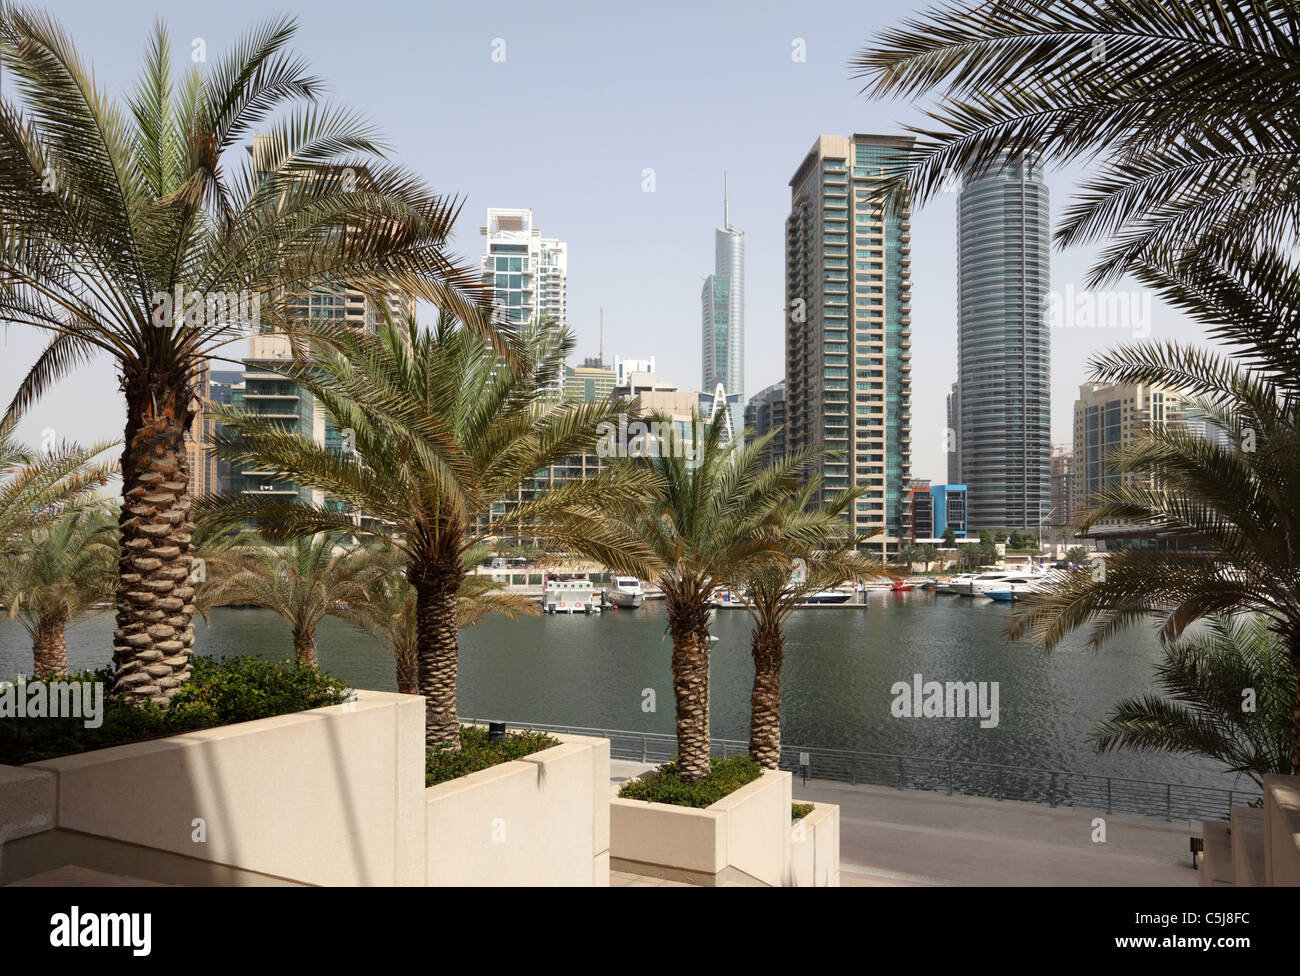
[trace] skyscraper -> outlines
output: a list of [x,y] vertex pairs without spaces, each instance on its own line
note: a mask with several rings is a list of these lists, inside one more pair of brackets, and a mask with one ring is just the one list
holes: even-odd
[[724,224],[715,229],[715,270],[705,280],[701,295],[702,309],[702,361],[701,390],[713,390],[720,382],[729,396],[736,395],[744,403],[744,232],[731,226],[729,220],[729,205],[724,177]]
[[1046,301],[1050,285],[1048,192],[1039,161],[1016,159],[965,181],[958,200],[959,305],[957,431],[960,481],[969,487],[969,523],[973,530],[1011,529],[1035,531],[1050,507],[1050,360]]
[[908,521],[911,458],[910,211],[905,202],[888,202],[881,197],[882,184],[906,163],[913,141],[910,137],[856,134],[850,137],[820,135],[791,178],[791,212],[786,224],[786,384],[789,450],[819,445],[840,451],[842,456],[819,463],[825,497],[855,485],[866,485],[867,493],[855,503],[851,521],[858,532],[878,527],[884,531],[868,544],[874,551],[895,552]]
[[777,431],[770,445],[770,456],[781,457],[785,455],[787,411],[785,381],[782,380],[763,389],[750,400],[744,410],[744,426],[753,430],[756,437],[761,437],[773,430]]
[[554,239],[542,238],[530,209],[489,208],[486,223],[479,229],[486,240],[481,267],[495,304],[506,322],[517,325],[537,319],[553,319],[559,328],[567,325],[567,243]]

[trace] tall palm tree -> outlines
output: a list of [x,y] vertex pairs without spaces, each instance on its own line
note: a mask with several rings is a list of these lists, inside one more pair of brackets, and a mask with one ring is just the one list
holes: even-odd
[[[404,577],[390,574],[372,583],[360,600],[343,609],[338,615],[367,633],[390,653],[395,660],[398,691],[405,694],[419,694],[418,607],[415,588]],[[500,613],[513,619],[523,615],[541,614],[540,602],[535,598],[507,591],[489,576],[469,574],[465,578],[456,599],[456,628],[460,630],[476,625],[490,613]],[[467,553],[464,562],[467,567],[476,564],[474,553]]]
[[921,138],[905,181],[921,200],[951,183],[955,174],[983,172],[1007,156],[1035,155],[1062,162],[1103,158],[1055,234],[1066,246],[1115,235],[1092,274],[1094,284],[1142,264],[1177,262],[1219,240],[1261,238],[1275,245],[1300,228],[1300,124],[1294,81],[1300,69],[1300,14],[1292,0],[992,0],[938,5],[882,33],[850,62],[872,96],[936,96],[929,126],[908,127]]
[[336,553],[337,545],[330,535],[322,533],[315,536],[294,538],[286,546],[263,546],[234,573],[207,581],[207,602],[209,606],[228,604],[254,605],[273,611],[290,624],[294,659],[312,668],[318,667],[315,630],[327,615],[341,616],[352,603],[364,600],[370,587],[397,569],[397,561],[392,553],[373,547],[353,546]]
[[35,678],[44,679],[68,673],[65,629],[108,609],[116,587],[118,554],[114,519],[102,511],[69,511],[46,527],[30,532],[17,552],[0,555],[0,603],[7,607],[7,617],[18,620],[32,640]]
[[48,525],[68,511],[98,504],[97,495],[117,470],[115,464],[94,461],[113,445],[103,443],[84,448],[71,444],[51,444],[48,450],[38,451],[21,444],[12,435],[18,418],[0,422],[0,554],[14,551],[31,532]]
[[1247,775],[1261,788],[1263,776],[1272,773],[1289,774],[1293,771],[1290,730],[1296,670],[1289,651],[1265,616],[1253,615],[1234,618],[1214,617],[1202,633],[1190,634],[1167,645],[1155,673],[1166,694],[1129,698],[1117,703],[1112,714],[1093,729],[1090,736],[1100,752],[1123,749],[1205,756],[1222,762],[1229,770]]
[[[315,395],[340,428],[352,430],[356,457],[341,455],[257,416],[230,409],[213,411],[227,430],[217,436],[217,450],[236,463],[251,463],[341,502],[345,508],[365,513],[404,559],[407,578],[416,591],[420,692],[426,697],[426,739],[430,749],[459,747],[456,681],[458,666],[457,601],[466,577],[464,554],[493,536],[537,536],[623,572],[635,572],[646,555],[605,516],[611,507],[655,490],[652,473],[610,468],[582,481],[560,482],[539,493],[530,489],[538,472],[596,447],[598,424],[615,423],[629,405],[613,400],[596,403],[557,402],[539,394],[556,381],[574,342],[568,333],[537,323],[514,344],[517,369],[503,368],[500,356],[479,336],[445,313],[431,331],[386,321],[374,336],[322,325],[311,343],[311,362],[287,363],[280,371]],[[350,515],[335,508],[260,496],[205,499],[201,517],[222,525],[249,519],[270,539],[358,530]]]
[[813,477],[783,505],[777,523],[792,539],[786,551],[797,560],[798,571],[794,574],[783,564],[766,560],[744,568],[730,579],[731,585],[743,595],[744,605],[752,619],[751,650],[754,668],[751,704],[749,755],[763,767],[778,769],[781,747],[781,674],[786,644],[784,628],[789,616],[810,594],[850,579],[895,574],[858,549],[875,532],[859,535],[851,533],[845,520],[853,502],[865,492],[863,487],[838,493],[830,500],[821,504],[822,488],[820,479]]
[[628,534],[639,537],[654,556],[650,564],[636,575],[655,580],[664,594],[668,628],[673,643],[672,668],[679,773],[687,781],[703,780],[710,772],[709,671],[711,637],[708,626],[715,590],[737,578],[770,566],[788,577],[791,565],[788,553],[801,551],[798,525],[789,525],[787,503],[795,488],[795,476],[806,468],[815,452],[798,450],[767,464],[772,433],[741,442],[725,442],[721,424],[707,424],[695,417],[693,443],[688,444],[668,426],[654,450],[640,452],[620,465],[652,471],[664,486],[662,494],[639,499],[617,513]]
[[[395,291],[457,309],[482,333],[496,336],[490,321],[476,310],[480,275],[449,257],[448,239],[459,202],[436,195],[414,174],[387,161],[371,127],[354,112],[321,102],[322,84],[286,46],[297,29],[293,19],[270,18],[207,66],[173,79],[171,40],[160,22],[149,37],[138,87],[124,105],[108,98],[57,21],[42,13],[5,4],[0,11],[0,67],[9,83],[0,110],[0,318],[49,330],[54,335],[14,397],[9,414],[23,409],[77,365],[99,354],[113,359],[128,408],[122,458],[121,561],[114,649],[116,696],[167,702],[189,674],[193,643],[191,565],[190,478],[183,439],[196,410],[195,380],[204,363],[253,331],[292,331],[300,314],[292,299],[320,283],[340,282],[373,295]],[[255,126],[262,129],[251,155],[242,151]]]

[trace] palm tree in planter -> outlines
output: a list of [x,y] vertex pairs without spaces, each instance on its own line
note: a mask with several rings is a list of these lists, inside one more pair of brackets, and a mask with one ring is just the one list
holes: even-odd
[[[406,577],[415,589],[420,692],[426,699],[426,740],[430,748],[459,747],[459,722],[456,704],[458,599],[466,578],[465,554],[493,537],[535,536],[622,572],[635,573],[650,554],[607,517],[609,509],[655,491],[653,472],[609,467],[583,480],[559,482],[542,491],[533,490],[538,472],[595,449],[599,424],[615,425],[628,404],[613,400],[596,403],[556,402],[538,394],[556,381],[574,342],[567,332],[542,324],[530,325],[512,346],[517,368],[505,368],[492,345],[445,313],[432,330],[386,321],[374,336],[343,327],[319,326],[311,343],[311,362],[287,363],[279,371],[315,395],[342,430],[351,430],[356,455],[344,455],[259,417],[228,408],[212,412],[227,429],[217,436],[217,450],[234,462],[252,464],[369,516],[373,527],[404,557]],[[200,518],[224,525],[250,519],[268,538],[280,539],[325,532],[357,532],[351,517],[337,507],[259,496],[205,498]]]
[[[120,535],[123,553],[116,596],[115,697],[166,703],[189,674],[194,635],[189,472],[183,438],[196,411],[195,382],[205,362],[253,331],[292,331],[299,314],[293,299],[323,282],[340,283],[376,296],[394,291],[456,309],[483,335],[498,336],[490,320],[476,311],[481,282],[476,268],[458,266],[449,255],[448,239],[459,202],[438,196],[409,171],[387,162],[372,130],[357,114],[321,103],[322,84],[286,46],[297,29],[293,19],[269,19],[202,70],[193,68],[175,82],[168,31],[159,23],[149,39],[139,85],[124,105],[106,97],[61,27],[46,15],[5,4],[0,9],[0,67],[9,83],[0,120],[0,319],[43,328],[54,334],[14,397],[8,416],[25,408],[79,363],[100,354],[115,361],[126,403]],[[261,129],[251,155],[243,150],[255,126]]]
[[723,441],[721,424],[704,424],[698,416],[693,423],[695,438],[688,446],[661,417],[663,436],[619,465],[653,472],[664,486],[661,495],[644,497],[617,513],[627,533],[639,537],[653,554],[652,563],[635,575],[656,581],[664,595],[669,631],[673,642],[672,667],[679,774],[687,782],[705,779],[710,771],[709,686],[710,633],[707,627],[716,589],[769,565],[788,578],[792,554],[812,548],[816,541],[815,532],[800,538],[802,523],[790,524],[788,502],[795,489],[795,477],[817,454],[809,450],[792,452],[768,465],[770,434],[740,443]]
[[70,627],[109,608],[116,587],[118,552],[114,519],[102,511],[69,511],[50,525],[30,532],[17,552],[0,556],[0,603],[7,607],[7,617],[18,620],[32,640],[35,678],[44,679],[68,673],[65,631]]
[[341,616],[352,604],[365,600],[370,588],[399,567],[394,553],[375,547],[353,546],[336,553],[337,544],[331,536],[323,532],[315,536],[295,538],[283,546],[265,546],[253,551],[236,572],[207,581],[206,606],[250,605],[272,610],[291,625],[294,659],[300,664],[318,668],[316,629],[327,615]]
[[[1204,756],[1217,760],[1234,772],[1245,774],[1261,787],[1264,774],[1293,772],[1290,731],[1296,670],[1289,651],[1266,616],[1213,617],[1206,630],[1169,643],[1155,671],[1166,693],[1126,699],[1116,705],[1111,715],[1092,730],[1090,737],[1101,752],[1124,749]],[[1248,689],[1251,693],[1249,710],[1243,695]]]
[[781,752],[781,673],[786,645],[784,627],[790,613],[811,594],[851,579],[901,575],[858,549],[877,530],[865,535],[851,534],[846,519],[853,503],[865,490],[860,487],[836,494],[829,502],[819,503],[822,493],[820,479],[813,477],[781,507],[779,526],[793,539],[786,550],[795,557],[795,573],[779,562],[763,561],[732,577],[729,585],[742,594],[745,607],[752,619],[751,647],[754,669],[751,708],[749,755],[762,766],[777,770]]
[[[337,615],[361,629],[387,650],[395,660],[398,691],[405,694],[419,694],[418,605],[415,589],[403,575],[389,574],[371,584],[361,599],[342,609]],[[466,574],[456,600],[456,626],[459,631],[475,625],[490,613],[500,613],[513,619],[523,615],[541,614],[541,606],[536,598],[506,591],[489,576]],[[467,568],[481,562],[488,550],[484,547],[481,554],[468,553],[463,561]]]

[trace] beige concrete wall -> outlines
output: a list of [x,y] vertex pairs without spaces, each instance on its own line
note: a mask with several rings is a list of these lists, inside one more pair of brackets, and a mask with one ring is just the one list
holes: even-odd
[[816,803],[812,812],[791,827],[791,885],[798,887],[840,886],[839,806],[835,804]]
[[771,886],[785,886],[791,874],[791,844],[790,823],[792,778],[790,772],[765,770],[763,776],[705,809],[611,797],[611,855],[615,869],[700,884],[719,884],[728,881],[755,880]]
[[55,824],[56,779],[53,774],[30,768],[0,765],[0,877],[5,869],[5,846],[20,839],[51,830]]
[[430,885],[491,884],[585,885],[608,886],[610,838],[609,773],[609,740],[556,734],[561,745],[424,790],[426,824],[426,883]]
[[417,697],[365,691],[352,703],[115,747],[33,765],[58,777],[57,827],[248,871],[318,885],[422,884],[422,837],[423,701]]
[[1265,870],[1264,837],[1264,810],[1258,807],[1232,806],[1230,813],[1230,826],[1232,881],[1234,886],[1263,886]]
[[492,884],[511,883],[609,885],[609,740],[565,735],[557,747],[431,789],[424,788],[424,703],[420,697],[361,691],[353,703],[106,749],[22,767],[0,767],[0,878],[11,881],[69,863],[166,883],[357,885]]
[[1232,885],[1232,850],[1228,824],[1221,821],[1207,822],[1202,823],[1202,832],[1204,843],[1204,852],[1199,868],[1198,885],[1203,887]]
[[1263,778],[1265,858],[1265,884],[1269,886],[1300,886],[1300,777],[1271,774]]

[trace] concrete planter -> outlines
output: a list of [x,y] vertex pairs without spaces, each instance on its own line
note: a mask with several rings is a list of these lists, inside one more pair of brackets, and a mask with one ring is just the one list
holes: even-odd
[[791,885],[798,887],[839,887],[840,881],[839,805],[818,802],[810,813],[791,826]]
[[426,881],[427,885],[460,884],[608,885],[610,867],[609,740],[555,734],[561,745],[424,790]]
[[[0,767],[0,884],[66,865],[167,883],[301,885],[421,885],[453,879],[467,884],[535,881],[546,870],[552,883],[602,883],[596,854],[608,848],[608,740],[565,737],[565,744],[537,755],[543,765],[518,760],[430,790],[424,788],[424,701],[417,696],[361,691],[355,702],[90,752],[20,768]],[[500,815],[515,842],[502,848],[481,825]],[[535,832],[549,830],[555,847],[549,860],[538,859]],[[566,810],[566,826],[545,812]],[[456,795],[454,804],[440,804],[443,795]]]
[[704,885],[718,885],[731,882],[783,886],[791,884],[791,808],[792,778],[790,772],[765,770],[761,777],[704,809],[612,797],[610,812],[611,836],[611,863],[614,870]]

